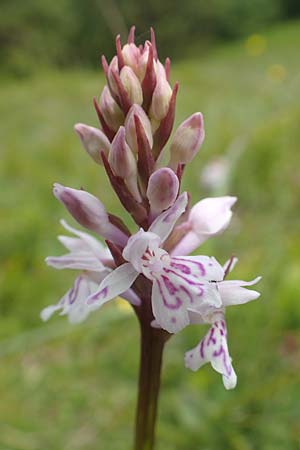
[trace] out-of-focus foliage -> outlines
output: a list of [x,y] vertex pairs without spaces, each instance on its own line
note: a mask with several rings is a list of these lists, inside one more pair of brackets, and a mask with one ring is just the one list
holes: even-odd
[[[258,275],[264,276],[257,288],[263,294],[259,300],[227,311],[230,350],[239,379],[236,391],[224,391],[220,376],[207,365],[194,374],[183,368],[183,352],[194,346],[205,333],[205,326],[191,327],[171,339],[166,348],[159,419],[157,450],[259,450],[294,450],[299,448],[300,398],[300,173],[300,111],[299,100],[300,78],[300,27],[298,22],[214,50],[208,55],[173,64],[172,80],[181,80],[176,121],[180,122],[193,112],[199,110],[203,112],[206,126],[206,140],[197,158],[186,170],[185,185],[191,192],[193,202],[209,194],[199,186],[199,176],[204,165],[218,155],[236,156],[227,193],[239,197],[232,223],[223,235],[204,244],[200,251],[224,261],[233,253],[241,259],[232,277],[246,280]],[[58,272],[42,263],[45,256],[62,254],[64,250],[55,239],[62,230],[58,223],[59,218],[71,218],[50,192],[54,180],[76,188],[81,186],[100,197],[110,211],[119,214],[123,211],[108,185],[103,169],[94,163],[82,148],[71,126],[77,121],[98,125],[90,100],[100,92],[105,80],[95,72],[74,71],[62,73],[47,72],[27,80],[3,82],[0,88],[1,142],[0,186],[1,198],[0,247],[3,260],[0,275],[0,449],[33,450],[128,450],[131,446],[138,363],[138,325],[134,316],[113,304],[102,309],[81,326],[70,326],[64,318],[55,317],[47,324],[40,323],[39,314],[41,308],[56,301],[69,287],[74,275],[71,271]]]
[[143,1],[135,0],[62,0],[58,1],[46,0],[1,0],[0,27],[0,69],[20,76],[29,74],[45,65],[65,66],[86,65],[96,67],[101,52],[112,55],[114,35],[121,33],[124,39],[128,29],[134,22],[137,26],[137,40],[144,41],[148,34],[151,25],[157,29],[162,54],[178,57],[183,57],[193,49],[195,41],[201,42],[203,50],[211,40],[222,38],[232,38],[260,30],[272,21],[279,20],[300,12],[298,2],[281,0],[187,0],[150,0]]

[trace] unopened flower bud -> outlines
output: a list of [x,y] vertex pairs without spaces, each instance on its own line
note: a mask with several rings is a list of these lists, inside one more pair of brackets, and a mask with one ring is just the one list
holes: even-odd
[[149,200],[151,211],[151,215],[154,219],[158,214],[171,206],[176,200],[179,188],[179,182],[178,178],[175,173],[170,169],[165,167],[157,170],[150,176],[148,184],[147,192],[147,196]]
[[140,52],[138,47],[133,43],[128,43],[130,44],[125,44],[122,49],[122,53],[124,61],[124,63],[128,66],[130,66],[132,70],[136,73],[137,73],[138,67],[138,63],[140,55]]
[[74,126],[74,129],[78,135],[85,149],[95,162],[102,165],[101,152],[103,151],[107,156],[110,149],[110,143],[108,139],[102,131],[96,128],[80,123],[79,123]]
[[122,125],[118,131],[112,142],[111,147],[109,154],[108,160],[112,169],[116,175],[124,179],[126,179],[134,175],[136,176],[137,168],[136,161],[132,152],[126,141],[125,136],[125,129]]
[[112,240],[114,242],[123,245],[126,243],[127,239],[126,235],[115,226],[110,223],[108,215],[102,203],[93,195],[85,191],[71,188],[55,183],[54,185],[53,192],[56,198],[63,204],[78,223],[86,228],[98,233],[106,239]]
[[126,140],[132,150],[137,153],[138,151],[137,136],[135,123],[134,116],[138,116],[144,129],[146,135],[149,142],[150,147],[154,146],[153,145],[153,139],[150,121],[142,107],[134,103],[130,109],[127,115],[125,122]]
[[114,92],[112,93],[118,94],[118,89],[115,79],[112,72],[119,73],[118,63],[118,59],[115,55],[112,59],[111,63],[109,65],[107,75],[108,80],[110,89]]
[[121,126],[114,139],[112,143],[110,152],[108,160],[112,169],[116,175],[124,179],[128,188],[134,197],[138,202],[142,201],[138,187],[137,176],[137,163],[135,158],[131,150],[126,142],[125,135],[125,128]]
[[186,164],[190,162],[194,157],[200,148],[203,142],[205,134],[204,131],[203,118],[202,114],[199,112],[194,114],[187,119],[179,126],[174,135],[170,148],[170,161],[169,166],[175,169],[179,163]]
[[165,117],[167,113],[169,108],[169,104],[172,94],[172,90],[166,78],[165,70],[161,63],[158,63],[156,72],[157,78],[156,85],[153,93],[151,106],[149,112],[150,116],[158,121],[160,121]]
[[144,48],[139,58],[138,62],[137,75],[140,81],[142,82],[145,76],[146,72],[149,55],[149,46],[151,46],[151,43],[148,41],[146,41]]
[[137,77],[132,69],[128,66],[124,66],[121,71],[120,76],[122,82],[130,100],[133,103],[141,105],[143,101],[143,97],[141,85]]
[[106,85],[101,93],[100,102],[100,108],[105,120],[108,125],[112,130],[117,131],[120,125],[124,124],[124,115],[120,108],[111,95],[109,89]]

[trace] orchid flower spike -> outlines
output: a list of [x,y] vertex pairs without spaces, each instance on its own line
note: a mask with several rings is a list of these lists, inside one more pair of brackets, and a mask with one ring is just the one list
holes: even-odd
[[[46,307],[41,313],[42,320],[47,320],[55,311],[67,316],[72,323],[79,322],[117,296],[121,296],[133,305],[142,327],[158,328],[151,333],[142,333],[143,338],[156,339],[162,347],[168,334],[176,333],[191,324],[209,324],[210,328],[199,344],[185,354],[185,365],[193,371],[208,363],[222,376],[225,388],[230,389],[236,385],[237,379],[228,349],[225,316],[226,307],[246,303],[259,297],[259,292],[248,288],[259,281],[260,277],[250,281],[228,280],[227,276],[237,261],[233,257],[223,268],[215,258],[203,255],[189,256],[201,243],[225,230],[232,219],[232,208],[238,198],[231,196],[205,198],[190,208],[189,193],[179,193],[185,165],[194,160],[205,138],[203,115],[199,111],[188,117],[175,131],[170,141],[168,162],[166,145],[173,131],[179,82],[175,83],[172,90],[170,83],[170,59],[163,65],[159,59],[154,31],[150,30],[150,39],[138,47],[135,43],[135,27],[131,27],[126,45],[122,47],[120,35],[116,39],[116,53],[109,64],[103,55],[102,62],[107,84],[101,93],[99,103],[94,97],[94,104],[100,125],[100,129],[79,123],[74,126],[86,151],[97,164],[103,165],[110,182],[122,205],[138,227],[132,235],[120,218],[108,213],[99,199],[90,193],[55,183],[53,193],[80,225],[104,238],[107,242],[108,248],[88,233],[74,229],[62,221],[64,228],[74,236],[59,236],[60,242],[69,250],[63,256],[51,256],[46,259],[47,264],[57,269],[70,269],[78,271],[73,285],[57,303]],[[146,365],[140,369],[143,377],[146,371]],[[152,404],[150,398],[147,415]]]

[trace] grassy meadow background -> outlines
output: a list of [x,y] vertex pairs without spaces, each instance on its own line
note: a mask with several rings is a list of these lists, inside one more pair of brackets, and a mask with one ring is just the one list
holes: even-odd
[[[196,47],[192,57],[174,64],[171,79],[181,81],[176,119],[177,124],[195,111],[203,111],[206,125],[206,142],[197,158],[186,171],[184,187],[190,190],[193,202],[212,194],[202,187],[199,180],[203,167],[214,158],[224,155],[236,158],[225,194],[237,195],[239,199],[230,228],[222,235],[204,244],[201,253],[214,255],[223,262],[233,253],[240,258],[233,278],[249,280],[260,274],[263,278],[258,289],[262,294],[258,301],[228,310],[229,345],[238,377],[238,387],[233,391],[225,392],[220,376],[208,365],[196,373],[185,370],[183,363],[183,353],[195,345],[205,333],[205,327],[190,327],[171,339],[165,353],[156,450],[300,450],[300,163],[300,22],[291,22],[273,28],[262,34],[214,48],[200,57]],[[1,148],[0,176],[1,192],[0,250],[2,262],[0,276],[0,450],[127,450],[131,448],[138,363],[139,329],[134,315],[118,303],[107,306],[81,325],[71,327],[64,318],[55,317],[45,325],[38,319],[41,308],[56,301],[69,287],[75,274],[56,271],[42,263],[45,256],[62,254],[63,250],[55,236],[62,232],[58,220],[63,217],[74,223],[50,191],[54,180],[75,188],[82,186],[100,197],[110,212],[122,213],[118,200],[109,188],[104,171],[89,159],[71,128],[77,121],[97,125],[91,97],[99,94],[105,82],[101,72],[71,70],[62,72],[45,70],[25,79],[3,79],[0,86]]]

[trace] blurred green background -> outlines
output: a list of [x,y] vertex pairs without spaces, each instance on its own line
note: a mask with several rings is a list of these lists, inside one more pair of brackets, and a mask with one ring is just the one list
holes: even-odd
[[[111,212],[123,214],[117,199],[110,191],[104,172],[87,157],[72,129],[74,123],[83,122],[98,126],[91,100],[103,87],[104,79],[98,67],[99,52],[113,53],[113,35],[136,22],[138,43],[149,38],[148,25],[155,25],[161,58],[170,55],[174,57],[171,79],[180,81],[176,124],[198,109],[204,113],[206,127],[206,142],[196,160],[186,171],[185,187],[191,191],[193,203],[206,195],[225,194],[237,195],[239,199],[231,226],[223,235],[202,245],[201,253],[214,255],[223,262],[233,253],[241,259],[233,278],[250,279],[263,274],[259,289],[263,294],[258,301],[228,310],[229,345],[238,377],[238,387],[233,391],[225,391],[219,376],[208,365],[195,374],[183,368],[183,353],[195,345],[205,333],[205,327],[189,327],[168,343],[165,357],[157,436],[157,450],[295,450],[300,448],[300,151],[300,59],[300,22],[291,19],[299,13],[299,2],[274,0],[154,1],[150,2],[120,1],[101,2],[94,0],[28,1],[1,1],[0,27],[1,61],[0,111],[1,191],[0,251],[2,263],[0,278],[0,450],[129,450],[131,446],[138,364],[139,334],[135,316],[120,304],[107,306],[82,325],[72,326],[57,316],[45,325],[38,319],[41,308],[56,301],[70,287],[74,273],[54,271],[43,263],[45,256],[64,253],[55,236],[62,232],[57,220],[69,216],[51,194],[53,181],[77,188],[81,186],[100,197]],[[201,182],[204,167],[216,160],[226,165],[228,173],[224,183],[212,189]]]

